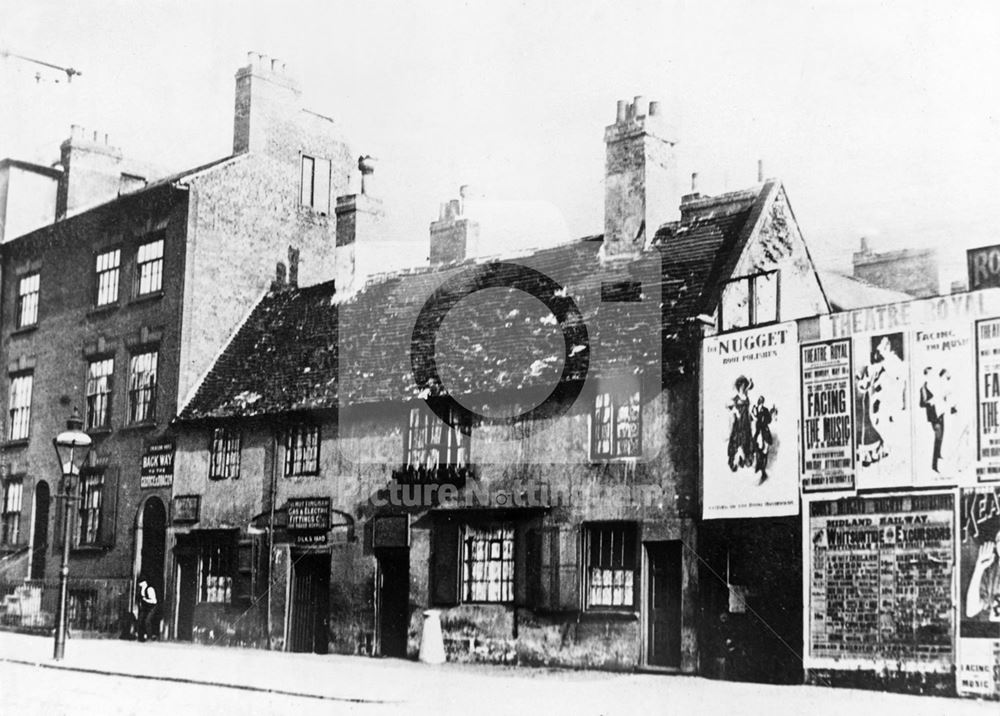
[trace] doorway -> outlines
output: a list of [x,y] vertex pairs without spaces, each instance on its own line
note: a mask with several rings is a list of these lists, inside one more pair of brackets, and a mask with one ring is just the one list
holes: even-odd
[[646,666],[666,668],[681,668],[681,602],[682,558],[681,543],[677,541],[646,543],[645,549],[648,568],[646,650]]
[[198,589],[198,559],[196,554],[192,552],[176,552],[177,574],[177,604],[175,634],[177,640],[192,641],[193,635],[194,615]]
[[156,497],[150,497],[144,504],[140,519],[140,546],[139,575],[145,575],[150,584],[156,591],[158,595],[163,595],[163,580],[166,538],[166,510],[162,501]]
[[330,553],[293,553],[290,614],[289,619],[289,650],[293,652],[309,652],[321,654],[328,654],[329,642],[328,625],[329,615]]
[[41,580],[45,578],[46,556],[48,546],[48,531],[50,492],[47,482],[41,481],[36,485],[34,493],[33,523],[31,562],[29,578],[33,580]]
[[383,656],[403,658],[407,657],[407,644],[410,618],[409,599],[409,549],[394,548],[382,550],[378,555],[378,601],[377,605],[379,653]]

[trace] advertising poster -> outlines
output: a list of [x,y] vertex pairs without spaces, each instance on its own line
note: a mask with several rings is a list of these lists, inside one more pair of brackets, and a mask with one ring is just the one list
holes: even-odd
[[910,387],[906,333],[898,332],[856,336],[854,340],[854,377],[856,468],[856,485],[858,489],[876,489],[911,485],[911,421],[913,398]]
[[971,476],[974,469],[975,439],[973,412],[975,404],[974,384],[970,377],[973,371],[971,324],[964,322],[956,322],[951,325],[912,331],[910,360],[913,391],[913,479],[916,486],[947,483],[954,484]]
[[708,338],[703,343],[703,440],[704,470],[703,515],[705,519],[780,516],[798,514],[798,464],[797,449],[799,402],[798,381],[788,379],[798,374],[798,348],[796,323],[785,323]]
[[920,494],[903,496],[849,497],[834,501],[809,502],[807,556],[809,561],[808,668],[897,670],[950,672],[953,664],[953,632],[954,498],[953,494]]
[[802,449],[802,492],[816,492],[854,489],[854,405],[852,375],[851,342],[845,339],[808,344],[801,347]]
[[977,321],[975,325],[976,340],[977,416],[977,452],[978,462],[976,468],[978,482],[1000,481],[1000,317]]
[[962,490],[960,519],[961,524],[959,609],[960,617],[957,689],[959,693],[984,696],[1000,696],[1000,597],[1000,487]]

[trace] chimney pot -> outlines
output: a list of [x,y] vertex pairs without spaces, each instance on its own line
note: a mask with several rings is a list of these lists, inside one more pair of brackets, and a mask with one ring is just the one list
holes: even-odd
[[369,155],[361,155],[358,160],[358,168],[361,174],[361,194],[370,194],[373,187],[373,176],[376,164],[376,159]]
[[758,173],[757,179],[758,183],[762,183],[764,180],[764,166],[763,159],[758,159],[757,175]]
[[695,195],[698,191],[697,185],[698,175],[696,171],[691,174],[691,193]]
[[616,119],[616,123],[622,123],[626,121],[627,112],[627,108],[628,104],[626,100],[617,100]]
[[646,116],[646,104],[644,96],[639,95],[634,97],[634,113],[636,118],[642,117]]
[[649,106],[649,116],[658,116],[660,108],[660,101],[650,101]]
[[288,250],[288,285],[291,287],[297,287],[298,281],[299,255],[300,254],[299,249],[289,245]]

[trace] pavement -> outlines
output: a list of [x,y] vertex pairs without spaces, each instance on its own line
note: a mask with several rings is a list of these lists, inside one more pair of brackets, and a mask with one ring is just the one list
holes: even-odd
[[[69,639],[64,660],[52,661],[52,638],[0,631],[0,712],[11,703],[4,694],[14,693],[19,713],[91,713],[89,709],[47,706],[37,711],[22,706],[58,697],[25,685],[30,678],[42,685],[72,678],[96,683],[89,688],[100,696],[98,702],[119,707],[101,709],[101,713],[176,713],[177,703],[164,695],[186,690],[191,693],[230,693],[232,706],[239,702],[254,704],[256,713],[341,713],[528,714],[537,713],[616,714],[686,712],[772,716],[777,711],[815,715],[879,709],[879,713],[962,715],[997,713],[997,703],[822,687],[766,685],[713,681],[702,677],[457,664],[427,665],[405,660],[333,655],[297,654],[172,642],[141,643],[106,639]],[[202,712],[210,701],[198,695],[188,713],[220,713],[218,706]],[[131,690],[144,694],[133,707],[126,701]],[[150,694],[163,693],[163,702],[150,702]]]

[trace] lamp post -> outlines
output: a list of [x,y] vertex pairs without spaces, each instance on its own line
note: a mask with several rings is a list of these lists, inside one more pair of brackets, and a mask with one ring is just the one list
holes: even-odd
[[75,407],[73,413],[68,419],[66,425],[67,429],[52,440],[61,467],[63,488],[61,496],[64,500],[64,507],[62,525],[63,550],[60,574],[59,597],[55,633],[54,660],[60,660],[64,657],[67,620],[67,608],[70,538],[70,518],[75,489],[75,481],[79,476],[81,467],[85,464],[91,448],[91,438],[82,430],[83,422]]

